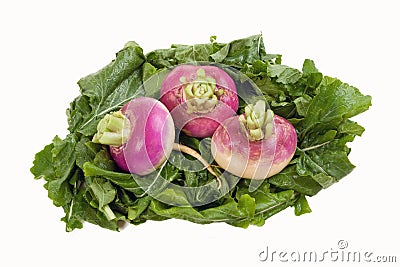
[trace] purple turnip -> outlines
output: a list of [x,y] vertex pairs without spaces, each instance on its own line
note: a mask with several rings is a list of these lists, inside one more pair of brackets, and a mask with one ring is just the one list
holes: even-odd
[[160,100],[170,111],[177,128],[182,130],[187,135],[201,138],[211,136],[219,125],[226,119],[234,115],[238,108],[238,98],[235,84],[231,77],[223,70],[219,67],[211,66],[179,65],[172,70],[164,79],[161,88],[161,96]]
[[172,118],[164,105],[155,99],[146,97],[141,97],[133,100],[124,105],[121,110],[107,115],[99,122],[97,129],[98,131],[92,140],[95,142],[109,145],[110,153],[119,168],[124,171],[142,175],[149,174],[162,164],[169,156],[172,150],[175,136],[175,130]]
[[219,184],[221,182],[206,160],[201,157],[201,155],[194,150],[186,146],[174,143],[175,135],[175,129],[173,120],[167,108],[159,101],[155,99],[146,97],[139,97],[127,103],[118,111],[108,114],[98,123],[97,132],[93,138],[93,142],[109,145],[109,150],[112,157],[117,165],[121,170],[139,175],[145,175],[151,173],[163,164],[168,158],[173,150],[177,150],[189,154],[197,159],[216,177]]
[[297,136],[294,127],[285,119],[273,113],[271,109],[265,110],[265,102],[261,100],[254,105],[251,104],[245,107],[245,113],[240,115],[229,118],[222,123],[213,134],[211,145],[211,152],[217,164],[227,171],[239,177],[253,179],[264,179],[278,173],[287,166],[295,153],[297,142]]

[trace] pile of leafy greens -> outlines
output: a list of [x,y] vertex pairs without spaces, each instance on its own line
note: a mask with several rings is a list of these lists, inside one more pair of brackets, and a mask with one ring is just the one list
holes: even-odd
[[[355,166],[347,159],[350,149],[346,144],[363,133],[364,128],[349,118],[369,109],[372,97],[363,95],[354,87],[319,72],[312,60],[305,60],[301,71],[281,64],[281,55],[266,53],[261,34],[227,43],[218,43],[215,37],[210,37],[210,43],[193,45],[173,45],[167,49],[155,50],[145,55],[141,47],[136,42],[128,42],[112,62],[97,72],[79,80],[80,93],[67,110],[69,134],[64,138],[56,137],[36,155],[31,170],[36,179],[45,179],[45,188],[54,205],[64,209],[66,215],[62,219],[66,224],[66,231],[82,228],[85,221],[113,230],[119,230],[122,221],[138,225],[149,220],[182,219],[201,224],[225,222],[231,225],[245,228],[251,225],[263,226],[266,219],[286,208],[293,207],[297,216],[311,211],[305,196],[312,196],[335,183],[351,172]],[[292,161],[283,171],[266,180],[255,190],[249,190],[249,180],[243,178],[223,197],[207,205],[193,207],[189,206],[168,205],[150,196],[136,183],[133,175],[119,171],[109,154],[107,147],[91,142],[98,122],[108,113],[119,109],[131,99],[150,94],[143,85],[144,81],[158,72],[176,65],[195,61],[217,62],[232,67],[247,75],[259,88],[275,113],[286,118],[295,126],[298,136],[298,148]],[[214,178],[205,170],[194,173],[177,164],[166,163],[162,167],[163,177],[170,182],[185,186],[202,186]],[[200,151],[200,139],[185,137],[181,142]],[[168,198],[185,201],[185,194],[172,190],[164,190]]]

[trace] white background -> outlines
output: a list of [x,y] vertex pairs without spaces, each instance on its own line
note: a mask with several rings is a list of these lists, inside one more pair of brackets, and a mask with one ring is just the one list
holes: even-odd
[[[342,239],[349,243],[348,251],[370,251],[377,255],[396,255],[400,263],[399,174],[398,108],[399,92],[399,9],[395,1],[201,1],[101,1],[1,1],[0,10],[1,126],[0,130],[2,145],[1,157],[0,266],[146,266],[168,265],[173,266],[265,266],[272,262],[259,262],[259,253],[268,246],[270,250],[287,251],[329,251],[337,249],[337,242]],[[309,199],[313,213],[296,218],[291,208],[269,219],[263,227],[235,228],[225,224],[199,225],[184,221],[148,222],[137,227],[131,226],[120,232],[112,232],[86,223],[83,229],[68,233],[64,232],[64,223],[58,220],[63,216],[62,209],[54,207],[42,187],[43,181],[35,181],[29,171],[34,155],[56,135],[65,136],[67,125],[65,111],[71,100],[79,94],[77,80],[109,63],[128,40],[136,40],[147,53],[156,48],[166,48],[172,43],[185,43],[190,44],[208,42],[210,35],[217,35],[220,43],[262,32],[268,53],[283,53],[283,64],[301,68],[304,58],[314,59],[319,69],[325,74],[337,77],[359,88],[363,93],[373,95],[373,107],[355,119],[366,128],[364,135],[353,142],[350,158],[357,168],[339,183]],[[332,263],[327,261],[319,266],[342,266],[340,262]],[[377,266],[394,266],[397,264],[377,264]],[[359,266],[353,262],[347,266]]]

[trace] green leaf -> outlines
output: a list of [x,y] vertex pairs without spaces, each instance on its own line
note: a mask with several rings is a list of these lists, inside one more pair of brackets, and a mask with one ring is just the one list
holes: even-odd
[[245,194],[241,196],[238,201],[238,210],[242,217],[246,217],[250,219],[250,218],[254,217],[256,206],[255,199],[249,195],[247,194]]
[[117,165],[116,164],[113,160],[111,156],[108,151],[108,149],[103,147],[102,149],[97,152],[93,160],[94,164],[95,164],[99,167],[106,170],[115,170],[117,169]]
[[128,191],[132,192],[135,194],[139,195],[143,194],[143,192],[142,188],[138,185],[133,177],[133,174],[118,172],[106,170],[101,168],[90,162],[86,162],[83,166],[83,169],[85,176],[100,176],[112,182]]
[[33,165],[30,170],[33,175],[34,175],[35,179],[39,179],[43,178],[47,181],[55,179],[55,173],[53,165],[53,161],[52,152],[54,145],[53,143],[50,144],[45,146],[43,150],[37,153],[34,160]]
[[93,178],[87,185],[91,190],[98,201],[99,208],[101,209],[105,206],[111,203],[114,199],[116,195],[116,191],[109,181],[106,180],[101,178]]
[[315,148],[314,149],[300,152],[299,161],[297,165],[297,172],[303,175],[315,175],[321,173],[328,176],[331,176],[337,179],[337,180],[342,178],[348,174],[353,170],[355,166],[349,161],[348,156],[348,149],[345,143],[353,139],[349,136],[345,136],[344,138],[338,139],[333,140],[326,144]]
[[339,133],[354,135],[361,136],[364,131],[365,131],[364,127],[363,127],[355,122],[348,119],[346,120],[338,126],[338,129]]
[[[215,222],[223,222],[232,223],[234,222],[241,223],[234,226],[239,226],[245,228],[249,225],[249,218],[243,216],[239,211],[238,203],[231,197],[227,196],[220,204],[220,205],[203,210],[200,213],[206,218],[205,221],[206,223]],[[245,207],[241,208],[245,210]]]
[[260,224],[260,216],[264,220],[263,216],[266,218],[286,207],[292,204],[290,200],[293,198],[293,191],[286,191],[275,194],[271,194],[268,204],[263,205],[263,209],[258,212],[258,217],[255,219],[256,211],[256,200],[248,194],[241,195],[238,202],[235,202],[233,198],[226,196],[222,202],[216,206],[198,210],[191,207],[176,207],[163,204],[157,200],[152,200],[150,207],[151,210],[162,217],[182,219],[191,221],[196,223],[205,224],[215,222],[225,222],[238,227],[247,228],[250,223],[255,223]]
[[51,151],[52,157],[52,163],[54,170],[55,177],[51,180],[49,180],[45,186],[47,189],[49,198],[52,199],[55,206],[63,206],[67,204],[71,201],[73,195],[72,194],[70,186],[69,179],[73,174],[75,169],[75,163],[76,157],[74,152],[76,143],[76,137],[74,134],[70,134],[63,140],[56,136],[53,140],[53,147]]
[[314,61],[310,59],[305,59],[303,64],[302,71],[304,75],[308,75],[313,73],[317,73],[319,72],[315,65]]
[[302,96],[297,98],[292,102],[294,102],[296,106],[297,112],[300,116],[305,116],[306,114],[310,104],[312,100],[312,97],[308,95],[304,95]]
[[335,129],[347,119],[367,110],[371,104],[371,97],[362,95],[357,88],[344,83],[338,80],[334,80],[324,77],[325,82],[322,83],[319,89],[319,93],[314,97],[310,104],[303,122],[304,129],[303,135],[309,132],[319,132],[325,129]]
[[80,95],[71,102],[69,107],[66,112],[69,126],[68,129],[71,132],[75,132],[85,121],[85,119],[91,115],[92,111],[90,104],[90,98],[84,95]]
[[61,206],[68,204],[71,200],[73,195],[72,194],[69,183],[67,180],[57,179],[56,180],[52,180],[48,182],[45,186],[45,187],[48,191],[48,197],[53,200],[53,204],[58,207]]
[[190,206],[190,204],[186,196],[185,192],[183,192],[182,188],[166,188],[166,189],[157,194],[156,199],[165,203],[168,203],[169,205],[180,206]]
[[230,44],[225,44],[221,49],[214,53],[210,55],[210,56],[214,61],[218,63],[223,62],[226,57],[228,56],[230,48]]
[[286,96],[284,91],[284,87],[274,82],[268,77],[256,77],[252,79],[253,81],[265,96],[269,97],[267,98],[268,102],[272,102],[272,100],[279,102],[285,100]]
[[[127,102],[132,99],[139,96],[144,95],[142,84],[142,71],[140,67],[144,61],[144,56],[141,48],[134,42],[129,42],[121,51],[117,53],[115,60],[105,67],[97,72],[89,75],[79,80],[78,83],[81,89],[82,96],[77,98],[71,105],[67,113],[69,115],[70,131],[77,131],[86,136],[91,136],[96,132],[96,128],[99,121],[105,114],[119,109]],[[79,117],[76,120],[75,116]]]
[[229,51],[227,55],[221,63],[232,66],[238,67],[242,67],[246,63],[253,63],[254,61],[266,58],[267,56],[264,45],[262,35],[254,35],[246,38],[235,40],[229,43]]
[[[323,78],[323,77],[322,73],[316,72],[317,73],[312,73],[308,75],[306,83],[307,86],[314,89],[317,89],[321,82]],[[315,93],[315,90],[311,91],[314,93]]]
[[83,167],[84,163],[93,161],[96,155],[100,150],[101,149],[101,145],[92,143],[89,139],[84,137],[77,143],[75,149],[76,159],[76,163],[79,168],[83,169]]
[[207,223],[207,220],[197,211],[194,208],[190,207],[179,207],[169,206],[158,201],[154,199],[153,199],[150,204],[149,209],[156,214],[163,217],[168,218],[173,218],[182,219],[198,223]]
[[[249,193],[250,184],[250,180],[245,179],[240,181],[237,188],[236,198],[240,198],[243,196],[248,195],[255,199],[255,211],[254,216],[251,220],[251,224],[262,226],[265,222],[266,219],[270,217],[284,209],[292,205],[296,199],[296,196],[293,190],[288,190],[275,193],[270,192],[270,184],[268,183],[269,179],[266,180],[253,191]],[[243,221],[244,219],[239,220]]]
[[168,70],[163,68],[164,69],[157,70],[154,66],[149,63],[145,62],[142,67],[143,71],[143,87],[145,95],[145,96],[157,99],[160,99],[160,92],[163,80],[169,72]]
[[66,224],[66,231],[70,232],[75,229],[79,229],[83,227],[83,222],[86,221],[93,224],[98,225],[104,228],[111,230],[118,231],[118,224],[117,220],[108,220],[104,214],[91,206],[84,198],[85,191],[82,188],[74,197],[70,205],[64,207],[66,214],[62,219]]
[[317,89],[323,78],[323,75],[318,70],[315,66],[314,61],[309,59],[306,59],[303,64],[303,69],[302,67],[303,75],[303,76],[306,80],[307,91],[311,91],[307,89],[312,88],[313,90],[309,93],[315,93],[315,89]]
[[178,64],[186,63],[191,62],[205,61],[209,61],[210,56],[213,52],[213,46],[210,42],[210,44],[200,44],[188,46],[182,46],[176,49],[175,54],[176,55],[174,55],[178,62]]
[[180,172],[181,168],[180,168],[174,164],[170,161],[163,166],[160,172],[161,176],[162,177],[166,180],[170,182],[172,182],[181,178],[181,174]]
[[168,68],[178,64],[178,62],[175,56],[176,49],[175,48],[171,48],[169,49],[158,49],[151,52],[147,54],[146,55],[147,62],[157,68]]
[[150,205],[151,199],[149,196],[144,196],[146,197],[136,199],[136,200],[132,205],[128,207],[128,219],[133,220],[137,219],[147,208]]
[[331,176],[321,172],[322,173],[317,173],[317,174],[312,176],[313,179],[322,186],[323,189],[325,189],[337,182],[337,179]]
[[73,134],[69,134],[64,140],[60,139],[57,135],[53,140],[52,159],[53,164],[55,171],[56,176],[63,180],[66,180],[72,171],[75,165],[76,156],[74,152],[75,152],[75,148],[77,141],[77,137]]
[[294,205],[295,210],[295,214],[296,216],[300,216],[300,215],[312,212],[311,208],[310,208],[307,200],[305,196],[305,195],[302,194],[297,200]]
[[[179,64],[197,61],[208,61],[213,60],[216,62],[241,68],[246,63],[251,63],[260,59],[267,58],[268,56],[265,51],[261,35],[255,35],[246,38],[235,40],[227,44],[215,43],[213,39],[210,43],[206,44],[186,45],[174,45],[169,49],[159,49],[146,54],[147,62],[158,68],[172,67]],[[275,58],[276,56],[270,56],[271,58]]]
[[143,51],[136,42],[128,42],[122,50],[118,52],[114,61],[99,71],[80,79],[78,83],[81,89],[82,94],[90,98],[93,102],[100,103],[115,91],[115,89],[129,77],[144,61]]
[[328,130],[325,132],[309,134],[303,140],[300,145],[300,146],[304,152],[305,151],[317,148],[317,147],[322,146],[329,142],[334,140],[337,135],[337,131],[335,130]]
[[[256,208],[255,210],[255,214],[261,214],[265,213],[267,214],[274,213],[275,208],[276,209],[280,210],[283,206],[287,207],[294,198],[295,196],[293,190],[288,190],[276,193],[272,193],[270,190],[270,186],[269,179],[262,182],[254,191],[250,192],[249,191],[251,180],[246,179],[244,180],[242,179],[237,187],[237,192],[236,197],[241,198],[242,196],[247,194],[255,199]],[[264,218],[268,218],[270,216],[264,216]]]
[[302,77],[302,73],[298,70],[284,65],[270,65],[268,68],[268,75],[271,77],[276,77],[277,79],[276,81],[283,84],[291,84],[295,83]]
[[292,166],[284,168],[284,170],[277,174],[268,179],[268,182],[280,188],[285,189],[291,189],[306,195],[310,195],[311,196],[317,194],[322,188],[318,183],[309,176],[305,175],[303,176],[298,174],[296,170],[296,166]]
[[154,66],[147,62],[145,62],[142,66],[142,79],[144,83],[147,80],[157,72],[157,70]]

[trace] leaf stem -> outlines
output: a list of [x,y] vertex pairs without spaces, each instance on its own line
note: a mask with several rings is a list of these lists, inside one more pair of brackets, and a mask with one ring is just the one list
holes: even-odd
[[97,133],[93,137],[92,141],[95,143],[106,144],[104,145],[120,146],[126,142],[130,135],[131,127],[130,121],[121,111],[117,111],[107,115],[98,123],[97,128]]
[[215,176],[218,184],[218,189],[220,189],[222,185],[222,181],[214,171],[211,166],[198,152],[191,148],[182,144],[174,143],[173,148],[173,150],[179,151],[187,154],[195,158],[201,162],[211,174]]
[[326,142],[319,144],[309,147],[302,149],[300,150],[304,152],[307,151],[312,150],[323,146],[331,142],[332,141],[326,141]]
[[102,209],[102,210],[106,216],[109,221],[114,220],[116,217],[112,210],[109,206],[110,205],[105,205]]

